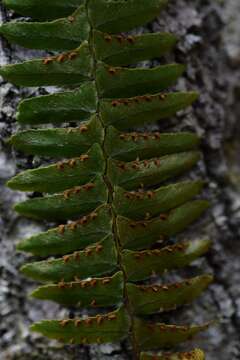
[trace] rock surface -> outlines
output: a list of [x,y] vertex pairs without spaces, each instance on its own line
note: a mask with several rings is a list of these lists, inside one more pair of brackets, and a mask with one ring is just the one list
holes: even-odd
[[[176,129],[196,131],[202,138],[203,160],[191,175],[193,177],[200,176],[206,180],[207,185],[204,196],[212,201],[212,208],[203,219],[183,236],[193,239],[206,234],[212,238],[214,243],[211,251],[207,257],[182,273],[188,276],[202,271],[214,273],[216,283],[194,305],[171,315],[172,321],[179,323],[200,323],[210,319],[218,319],[217,325],[186,347],[199,346],[206,350],[208,360],[240,360],[240,289],[239,285],[240,265],[239,259],[240,251],[238,245],[240,230],[240,166],[238,160],[240,126],[238,120],[240,112],[238,102],[240,95],[239,81],[240,47],[239,35],[240,29],[238,14],[240,10],[239,0],[222,1],[218,0],[172,0],[166,12],[149,27],[151,31],[169,30],[179,35],[180,39],[176,52],[167,60],[175,60],[189,64],[186,74],[179,82],[176,89],[197,89],[200,93],[200,98],[193,108],[180,114],[174,119],[166,123],[165,130],[169,125]],[[129,359],[127,344],[113,346],[109,345],[99,347],[61,346],[29,332],[29,324],[44,318],[61,318],[70,312],[55,305],[36,301],[28,297],[28,293],[34,288],[35,284],[20,275],[18,268],[27,261],[25,256],[14,251],[15,243],[21,238],[42,230],[44,225],[17,216],[12,210],[12,205],[26,196],[9,190],[4,186],[6,180],[20,170],[41,164],[40,159],[30,157],[14,152],[7,146],[6,139],[19,128],[14,119],[16,104],[23,97],[46,93],[46,89],[20,89],[0,80],[0,147],[0,236],[1,240],[0,267],[0,344],[1,360],[25,359],[64,360],[80,359],[82,360]],[[1,64],[14,63],[42,53],[24,50],[19,47],[9,45],[4,40],[0,40]],[[15,17],[12,13],[6,13],[1,5],[0,12],[0,21],[6,21]],[[163,315],[169,320],[169,315]]]

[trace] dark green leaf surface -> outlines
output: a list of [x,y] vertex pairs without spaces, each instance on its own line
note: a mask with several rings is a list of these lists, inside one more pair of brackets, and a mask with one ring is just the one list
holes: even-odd
[[104,156],[101,148],[99,144],[95,144],[89,151],[88,153],[76,158],[45,167],[41,167],[37,169],[29,170],[22,172],[10,180],[7,184],[11,189],[25,191],[32,191],[50,193],[60,192],[77,186],[84,185],[97,175],[99,174],[103,174],[105,169]]
[[88,5],[90,21],[94,27],[100,30],[112,33],[117,33],[119,32],[132,30],[134,28],[144,24],[154,19],[166,5],[168,2],[168,0],[148,0],[146,3],[146,0],[115,1],[99,0],[89,0]]
[[177,92],[173,93],[149,95],[126,99],[110,100],[101,101],[100,109],[102,118],[105,125],[112,125],[121,130],[132,128],[155,122],[159,120],[165,119],[174,115],[179,111],[189,106],[198,98],[198,94],[195,92]]
[[140,190],[138,191],[126,192],[123,188],[115,187],[113,204],[117,214],[133,219],[138,220],[149,218],[156,216],[160,213],[168,211],[188,201],[193,197],[199,194],[203,187],[203,181],[189,181],[187,182],[182,182],[165,186],[153,191],[146,191]]
[[61,284],[61,286],[52,284],[43,286],[39,288],[32,293],[32,296],[38,299],[45,300],[50,300],[65,305],[77,305],[82,308],[107,307],[116,305],[121,303],[123,299],[123,289],[124,285],[123,280],[123,274],[119,272],[112,277],[106,278],[93,278],[89,280],[81,281],[77,281]]
[[175,346],[181,343],[192,339],[196,335],[201,332],[205,330],[210,326],[207,324],[196,326],[181,326],[169,325],[158,323],[156,324],[152,323],[148,323],[136,318],[134,326],[136,336],[142,350],[151,350],[161,348],[167,348]]
[[62,157],[69,158],[82,155],[85,152],[95,143],[102,144],[104,136],[104,131],[100,122],[94,115],[91,120],[82,124],[77,128],[63,128],[28,130],[19,132],[12,136],[10,140],[11,143],[16,149],[28,154],[45,156],[57,158]]
[[55,20],[51,22],[44,22],[40,23],[34,22],[33,23],[27,22],[20,22],[14,21],[3,24],[0,28],[0,34],[4,36],[9,41],[27,48],[50,50],[71,50],[77,48],[83,41],[88,39],[90,30],[90,28],[84,6],[80,6],[73,14],[72,17]]
[[119,342],[124,338],[128,336],[128,331],[130,326],[130,322],[126,312],[122,309],[105,315],[98,315],[95,317],[84,319],[71,319],[63,321],[52,320],[44,321],[34,324],[31,328],[33,331],[38,332],[52,339],[56,339],[65,343],[84,344],[82,345],[91,344],[112,343]]
[[171,284],[165,285],[159,285],[139,286],[132,284],[127,284],[128,297],[135,313],[141,315],[149,315],[160,312],[168,310],[172,310],[180,306],[191,303],[193,301],[209,286],[213,279],[211,275],[205,275],[193,278],[180,283]]
[[113,127],[109,126],[106,133],[105,148],[110,157],[118,160],[127,161],[133,161],[137,159],[147,159],[165,155],[175,153],[196,149],[198,146],[200,141],[197,135],[193,133],[179,132],[181,133],[162,133],[158,132],[146,133],[135,132],[127,133],[123,133],[117,130]]
[[87,120],[92,114],[96,112],[97,98],[96,90],[93,83],[84,83],[78,90],[58,93],[54,94],[41,96],[24,100],[20,104],[18,108],[17,118],[20,123],[32,124],[34,125],[48,123],[56,123]]
[[167,270],[171,270],[181,268],[190,264],[195,260],[206,253],[209,249],[211,242],[208,240],[200,240],[192,242],[181,242],[175,245],[166,247],[159,250],[159,249],[148,251],[135,252],[127,250],[123,251],[123,262],[126,273],[129,281],[137,281],[145,279],[149,277],[153,274],[157,274],[161,275]]
[[103,205],[90,214],[74,222],[72,222],[66,225],[61,225],[57,228],[52,229],[46,232],[43,232],[21,241],[16,248],[21,251],[29,252],[35,255],[41,256],[62,255],[70,253],[77,250],[83,249],[88,246],[102,240],[106,236],[112,233],[112,218],[110,209],[107,205]]
[[55,195],[51,195],[40,198],[34,198],[18,204],[15,206],[15,210],[22,215],[32,218],[52,220],[60,220],[75,219],[87,214],[106,202],[108,197],[107,190],[104,182],[101,177],[97,177],[93,182],[82,186],[73,188],[63,193]]
[[76,8],[84,3],[84,0],[36,0],[3,0],[4,5],[22,15],[29,16],[39,20],[51,20],[70,15],[76,10]]
[[67,255],[62,258],[31,263],[23,266],[21,269],[23,273],[29,277],[42,282],[67,282],[75,280],[76,278],[85,279],[92,276],[96,277],[110,274],[117,269],[117,255],[113,237],[110,235],[100,242],[87,248],[83,251],[78,251],[70,255]]
[[81,83],[90,79],[92,70],[92,60],[89,51],[88,43],[84,42],[80,47],[70,52],[43,59],[38,59],[24,62],[19,64],[9,65],[0,68],[0,75],[5,79],[12,83],[22,86],[44,86],[54,85],[58,86],[77,85],[81,84]]
[[142,353],[140,359],[143,360],[204,360],[205,358],[203,351],[199,349],[195,349],[195,350],[189,352],[173,353],[163,353],[156,355],[154,355],[146,353]]
[[144,161],[136,161],[127,163],[110,160],[108,168],[108,175],[114,185],[117,185],[129,190],[135,189],[141,186],[147,186],[156,185],[167,180],[168,179],[179,175],[192,168],[197,163],[200,158],[200,153],[196,151],[184,152],[165,156],[160,158],[156,158]]
[[176,81],[182,74],[185,69],[185,66],[180,64],[174,64],[158,66],[151,69],[141,68],[132,69],[117,67],[111,67],[102,63],[98,63],[96,78],[100,96],[106,98],[133,97],[139,95],[152,94],[163,90],[174,84]]
[[175,35],[168,33],[160,33],[146,34],[135,36],[112,35],[98,31],[94,31],[93,37],[97,60],[100,60],[110,65],[117,66],[135,64],[141,61],[160,57],[172,50],[178,40]]
[[194,200],[186,203],[172,210],[167,214],[163,214],[158,217],[148,221],[138,221],[138,222],[119,216],[117,219],[119,237],[123,247],[132,250],[138,250],[151,247],[154,244],[162,239],[162,237],[167,237],[172,236],[184,230],[204,213],[209,206],[209,202],[204,200]]

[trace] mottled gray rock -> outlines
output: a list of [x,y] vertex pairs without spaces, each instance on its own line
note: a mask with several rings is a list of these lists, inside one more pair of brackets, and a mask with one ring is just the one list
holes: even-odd
[[[204,322],[209,319],[218,319],[218,324],[187,346],[200,346],[206,349],[208,360],[235,360],[240,359],[239,329],[240,325],[240,289],[239,285],[240,265],[239,259],[240,249],[238,245],[240,229],[240,189],[239,140],[240,128],[238,116],[240,112],[239,103],[240,93],[239,84],[240,72],[238,68],[240,60],[239,19],[239,0],[222,1],[218,0],[172,0],[168,10],[148,28],[154,31],[169,30],[179,35],[180,41],[174,54],[169,56],[167,60],[175,60],[189,64],[186,74],[178,83],[177,90],[196,89],[200,92],[200,98],[193,108],[179,114],[176,118],[161,125],[161,129],[195,130],[202,138],[203,158],[197,169],[191,173],[192,177],[200,176],[206,180],[207,186],[204,195],[211,200],[213,206],[206,216],[182,236],[193,239],[208,234],[213,240],[213,247],[209,255],[181,273],[190,275],[200,273],[200,270],[215,273],[215,284],[193,305],[171,315],[171,319],[178,323]],[[17,216],[12,210],[13,203],[24,199],[26,195],[8,190],[4,185],[5,181],[19,170],[40,165],[41,160],[13,152],[7,145],[6,139],[19,128],[14,119],[15,106],[21,98],[31,95],[41,94],[54,89],[19,89],[1,80],[0,85],[0,147],[0,185],[1,197],[0,230],[1,244],[0,267],[1,274],[0,285],[0,342],[1,360],[25,359],[66,360],[128,359],[127,344],[86,348],[75,346],[62,346],[29,332],[29,326],[32,322],[45,318],[61,318],[70,312],[53,304],[39,302],[28,297],[28,293],[34,288],[35,284],[20,275],[18,269],[26,260],[26,256],[15,252],[15,243],[21,238],[42,230],[44,225]],[[27,51],[15,46],[11,46],[3,40],[0,42],[1,64],[18,62],[23,59],[42,54],[41,52]],[[1,6],[0,20],[5,21],[13,18],[13,14],[5,12]],[[168,314],[163,316],[163,320],[170,321]],[[180,278],[178,273],[174,278]],[[75,316],[71,310],[70,316]]]

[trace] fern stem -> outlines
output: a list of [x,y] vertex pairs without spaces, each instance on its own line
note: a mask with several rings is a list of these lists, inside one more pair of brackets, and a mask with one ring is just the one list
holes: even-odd
[[108,190],[108,203],[110,206],[113,223],[112,232],[113,232],[118,258],[118,265],[123,274],[124,278],[124,299],[126,310],[129,316],[130,322],[131,322],[130,327],[131,343],[133,351],[133,360],[140,360],[140,350],[134,332],[134,317],[133,310],[130,303],[126,283],[127,285],[127,275],[124,269],[122,261],[122,250],[120,241],[117,230],[117,223],[116,221],[117,215],[112,205],[113,201],[113,186],[107,174],[108,159],[109,157],[105,147],[106,132],[106,128],[101,118],[100,114],[100,110],[99,93],[95,79],[96,79],[97,63],[93,41],[93,27],[91,23],[88,11],[88,0],[86,0],[86,11],[88,20],[91,28],[89,42],[90,53],[91,53],[94,65],[93,66],[93,78],[95,82],[96,89],[98,102],[97,103],[97,117],[101,124],[104,130],[104,139],[102,144],[102,148],[104,156],[105,162],[105,166],[104,181]]

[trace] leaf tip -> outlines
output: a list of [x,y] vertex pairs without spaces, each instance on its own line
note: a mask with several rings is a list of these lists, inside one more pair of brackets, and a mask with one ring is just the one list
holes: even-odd
[[25,275],[29,277],[35,278],[34,277],[34,275],[36,275],[35,267],[34,264],[30,263],[24,265],[20,268],[20,272]]
[[195,101],[198,100],[199,96],[199,92],[195,91],[191,91],[190,93],[189,91],[189,94],[193,103]]
[[208,250],[211,248],[212,244],[212,240],[209,238],[204,238],[199,240],[196,242],[196,246],[197,245],[204,250],[204,252],[210,251]]
[[17,190],[17,187],[16,178],[14,177],[12,178],[6,182],[6,186],[13,190]]
[[21,242],[16,245],[16,250],[18,251],[22,251],[20,252],[25,251],[25,247],[23,243],[24,242]]
[[40,295],[41,295],[40,289],[38,288],[34,290],[29,294],[30,296],[30,297],[38,299],[42,299]]
[[16,250],[20,252],[31,252],[32,248],[31,250],[31,245],[29,241],[26,239],[21,241],[16,245]]
[[30,324],[30,329],[33,333],[34,332],[42,333],[41,324],[41,322],[37,322],[31,325]]

